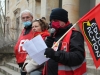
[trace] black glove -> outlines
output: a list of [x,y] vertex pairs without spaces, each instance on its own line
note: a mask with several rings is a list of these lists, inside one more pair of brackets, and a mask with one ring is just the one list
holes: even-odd
[[50,36],[46,38],[48,39],[45,40],[45,42],[47,46],[47,47],[51,48],[53,44],[54,40],[54,38]]
[[54,59],[55,57],[55,51],[51,48],[46,48],[44,55],[46,55],[47,59],[48,57]]

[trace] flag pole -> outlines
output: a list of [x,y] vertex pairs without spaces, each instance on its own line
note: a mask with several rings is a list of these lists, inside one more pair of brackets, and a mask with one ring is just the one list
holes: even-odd
[[73,24],[71,28],[59,39],[52,47],[53,48],[59,43],[68,32],[75,26],[77,26],[75,25],[79,22],[78,21],[74,24]]

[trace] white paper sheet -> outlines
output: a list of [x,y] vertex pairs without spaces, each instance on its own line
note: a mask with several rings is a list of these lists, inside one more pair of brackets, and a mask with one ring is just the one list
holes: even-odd
[[45,50],[47,47],[44,41],[41,36],[42,35],[39,35],[29,41],[27,41],[27,42],[23,44],[23,46],[31,58],[39,64],[39,65],[43,63],[49,59],[50,58],[46,58],[44,55]]

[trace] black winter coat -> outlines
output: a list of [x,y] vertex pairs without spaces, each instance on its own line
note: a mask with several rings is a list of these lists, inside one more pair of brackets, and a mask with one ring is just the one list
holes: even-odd
[[[68,52],[61,50],[60,51],[61,43],[59,46],[58,51],[56,51],[52,59],[49,59],[47,63],[46,64],[47,70],[46,71],[46,75],[59,75],[57,74],[58,70],[58,63],[59,63],[69,66],[76,66],[81,64],[85,58],[85,54],[84,43],[84,39],[82,35],[79,31],[72,31],[72,33],[71,38],[69,44],[70,42],[69,51],[70,52]],[[59,40],[59,38],[63,36],[63,34],[73,25],[71,24],[66,27],[62,29],[59,29],[56,34],[55,37],[55,38],[48,37],[46,41],[45,41],[48,47],[52,47],[54,41],[57,42],[55,41]]]

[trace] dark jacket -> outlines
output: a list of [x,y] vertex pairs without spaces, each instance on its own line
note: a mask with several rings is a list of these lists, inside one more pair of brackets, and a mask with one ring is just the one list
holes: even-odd
[[[81,64],[85,58],[84,53],[85,55],[84,43],[84,39],[82,35],[79,31],[73,31],[71,37],[69,44],[70,42],[69,50],[71,51],[67,52],[62,50],[60,50],[61,44],[59,45],[58,49],[55,53],[52,59],[49,59],[47,63],[46,62],[47,67],[46,65],[47,71],[46,72],[47,74],[45,75],[59,75],[57,74],[58,70],[58,63],[60,63],[64,65],[71,66],[76,66]],[[46,41],[45,41],[48,47],[52,47],[53,43],[54,42],[58,41],[60,37],[64,36],[63,35],[72,25],[71,24],[66,27],[62,29],[59,29],[55,35],[55,38],[54,39],[50,37],[48,37]],[[50,39],[52,39],[51,43],[50,41],[49,43]]]

